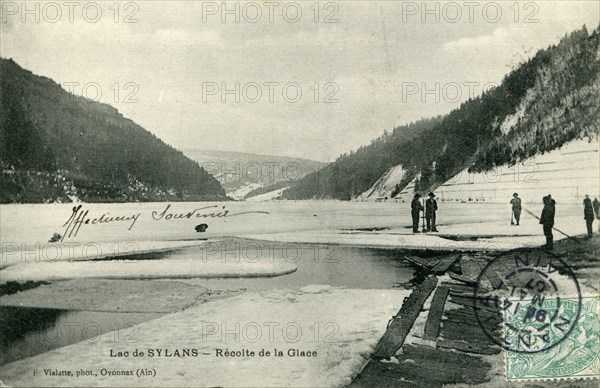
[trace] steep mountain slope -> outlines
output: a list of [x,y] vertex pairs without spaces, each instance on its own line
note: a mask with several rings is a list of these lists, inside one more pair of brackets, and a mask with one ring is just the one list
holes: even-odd
[[284,198],[293,199],[326,198],[332,198],[348,200],[368,189],[392,166],[402,163],[403,156],[410,151],[410,143],[419,135],[441,121],[440,117],[422,120],[396,128],[390,133],[386,133],[379,138],[374,140],[370,145],[361,147],[357,151],[342,155],[334,162],[317,171],[307,175],[282,193]]
[[235,199],[241,199],[262,193],[265,188],[275,185],[282,185],[287,186],[308,174],[323,167],[325,163],[306,159],[278,156],[253,154],[249,153],[208,150],[198,150],[190,149],[183,151],[185,155],[198,162],[204,169],[218,180],[226,191],[227,195]]
[[[310,174],[284,192],[284,197],[293,199],[312,198],[326,198],[349,199],[359,195],[362,199],[388,196],[392,197],[405,192],[408,185],[414,182],[414,190],[422,193],[434,189],[465,169],[475,172],[487,171],[497,166],[510,166],[534,156],[553,150],[575,139],[596,139],[600,130],[600,120],[598,102],[600,98],[600,27],[590,34],[585,27],[560,40],[559,44],[540,51],[532,58],[506,76],[502,84],[479,97],[465,102],[457,109],[440,119],[418,122],[422,127],[418,134],[404,138],[395,132],[410,133],[411,126],[397,128],[392,136],[386,135],[356,152],[342,157],[316,174]],[[394,179],[385,178],[376,185],[380,177],[395,168]],[[361,171],[377,172],[372,175]]]
[[2,113],[0,120],[0,166],[2,171],[0,185],[0,202],[37,202],[68,201],[76,198],[86,202],[170,200],[212,200],[225,199],[225,193],[219,182],[197,164],[109,106],[67,93],[58,84],[47,78],[35,75],[19,66],[11,60],[0,59],[0,109]]
[[555,150],[528,158],[523,162],[512,165],[495,166],[492,170],[481,172],[470,172],[465,169],[436,189],[437,197],[442,201],[483,202],[493,202],[508,203],[514,192],[518,193],[524,203],[541,203],[541,198],[549,193],[558,203],[581,203],[586,194],[594,198],[600,194],[600,157],[598,141],[574,140]]

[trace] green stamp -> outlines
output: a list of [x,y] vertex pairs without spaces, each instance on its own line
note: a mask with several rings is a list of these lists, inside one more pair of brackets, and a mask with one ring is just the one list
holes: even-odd
[[[510,349],[505,350],[506,377],[508,381],[518,381],[536,379],[553,379],[586,378],[600,377],[600,296],[584,296],[581,300],[582,304],[579,317],[572,331],[561,341],[554,346],[539,352],[523,352]],[[515,311],[508,309],[503,312],[505,339],[515,344],[520,344],[524,347],[531,348],[539,339],[533,337],[525,340],[520,336],[518,341],[514,338],[517,334],[510,328],[523,322],[523,310]],[[558,308],[564,317],[574,320],[578,307],[578,297],[560,299],[560,305],[557,305],[555,300],[548,300],[544,302],[544,310],[550,312]],[[549,331],[547,340],[551,341],[555,340],[554,335],[559,336],[560,332]]]

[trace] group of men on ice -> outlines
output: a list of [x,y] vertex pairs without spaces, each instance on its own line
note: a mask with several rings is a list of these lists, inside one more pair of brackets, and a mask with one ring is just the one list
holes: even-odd
[[[438,207],[434,192],[430,192],[424,206],[421,203],[420,199],[421,195],[416,193],[411,203],[412,228],[414,233],[419,233],[419,222],[421,211],[425,212],[424,216],[427,225],[422,232],[438,232],[436,225],[436,214]],[[549,194],[542,199],[544,206],[538,222],[543,226],[543,232],[546,238],[546,243],[543,248],[553,250],[553,235],[552,231],[554,227],[555,209],[556,202]],[[583,201],[584,207],[584,218],[586,222],[588,237],[591,238],[593,233],[592,226],[594,219],[600,219],[600,202],[596,197],[593,202],[587,195]],[[520,218],[522,209],[521,198],[519,198],[518,193],[514,193],[510,203],[512,207],[511,220],[511,225],[520,225]]]
[[416,193],[411,203],[411,210],[413,233],[419,233],[418,227],[419,225],[420,212],[425,210],[425,217],[427,225],[426,232],[439,232],[436,228],[436,213],[438,209],[437,201],[435,199],[435,194],[431,192],[428,194],[429,198],[425,202],[425,209],[420,201],[420,194]]
[[[553,249],[553,233],[556,201],[549,194],[542,199],[544,206],[538,222],[543,225],[543,232],[546,238],[546,243],[543,248],[551,250]],[[584,217],[586,224],[588,238],[592,238],[593,234],[593,222],[595,218],[600,218],[600,202],[596,197],[592,204],[592,202],[588,195],[586,195],[583,201],[584,209]],[[516,225],[519,225],[521,210],[521,200],[516,192],[510,202],[512,206],[512,213],[516,221]],[[514,224],[512,218],[511,219],[511,224]]]

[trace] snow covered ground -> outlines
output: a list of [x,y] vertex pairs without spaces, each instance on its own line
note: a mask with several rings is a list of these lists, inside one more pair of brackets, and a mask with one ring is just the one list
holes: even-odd
[[[398,310],[409,291],[395,290],[346,290],[314,285],[305,287],[301,291],[276,290],[260,293],[248,293],[226,299],[213,301],[181,312],[138,325],[129,341],[116,341],[113,332],[0,367],[3,383],[12,386],[186,386],[231,386],[235,387],[260,386],[344,386],[362,368],[374,346],[385,331],[388,321]],[[46,376],[44,369],[72,370],[74,377],[60,376]],[[102,371],[133,371],[133,376],[111,375],[101,376]],[[198,356],[172,357],[176,350],[182,353],[183,349],[194,350]],[[138,369],[155,370],[155,377],[136,377]],[[75,377],[77,371],[82,370],[98,375]],[[109,356],[126,351],[130,352],[127,358]],[[311,357],[293,356],[294,352],[312,353]],[[243,356],[224,356],[226,350],[239,354],[243,352]],[[133,357],[133,351],[144,351],[144,356]],[[270,352],[270,356],[260,356],[262,349]],[[34,369],[40,374],[34,376]]]
[[491,171],[483,173],[470,173],[465,169],[436,190],[439,198],[449,200],[474,200],[490,202],[502,202],[517,191],[524,202],[536,202],[543,196],[551,193],[553,198],[559,198],[562,203],[581,203],[586,194],[590,195],[592,199],[600,194],[600,167],[599,144],[598,140],[590,142],[586,140],[577,140],[569,143],[559,149],[531,158],[514,166],[501,166]]

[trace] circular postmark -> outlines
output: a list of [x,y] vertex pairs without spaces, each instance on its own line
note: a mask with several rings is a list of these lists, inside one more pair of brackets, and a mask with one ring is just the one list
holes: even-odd
[[[573,272],[564,261],[552,253],[538,250],[519,250],[503,254],[490,261],[481,271],[474,290],[473,306],[478,323],[484,332],[493,342],[510,351],[520,353],[536,353],[548,350],[565,340],[574,329],[580,315],[582,298],[579,284]],[[499,334],[495,323],[500,319],[503,323],[503,333]]]

